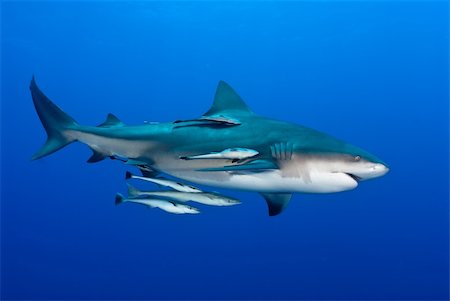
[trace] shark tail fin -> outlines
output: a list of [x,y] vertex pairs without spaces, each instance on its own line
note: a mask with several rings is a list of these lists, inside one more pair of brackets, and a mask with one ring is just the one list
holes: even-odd
[[115,205],[118,205],[123,203],[125,199],[125,198],[122,194],[118,193],[117,193],[115,197]]
[[74,129],[78,127],[77,122],[64,112],[51,101],[38,87],[33,76],[30,85],[30,89],[34,105],[37,113],[46,131],[48,137],[46,143],[42,146],[40,150],[33,155],[32,160],[36,160],[53,153],[76,140],[66,134],[66,130],[70,129]]
[[140,195],[141,193],[142,192],[133,186],[127,183],[128,191],[128,196],[131,197],[135,197]]

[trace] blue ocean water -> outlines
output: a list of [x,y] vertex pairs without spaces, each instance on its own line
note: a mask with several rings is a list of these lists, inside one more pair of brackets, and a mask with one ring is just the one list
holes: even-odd
[[[1,3],[1,285],[1,299],[225,299],[398,300],[402,299],[445,300],[449,298],[449,140],[448,3],[444,1],[421,1],[189,2],[23,2],[5,1]],[[127,124],[195,118],[209,109],[218,80],[225,80],[234,87],[256,113],[313,127],[366,149],[386,161],[392,170],[385,177],[361,183],[356,190],[335,194],[296,194],[284,214],[268,218],[266,204],[258,194],[223,190],[242,200],[243,205],[226,208],[202,207],[202,215],[178,216],[129,204],[114,207],[114,194],[126,190],[124,174],[130,168],[109,160],[95,164],[85,163],[91,152],[85,145],[73,144],[40,161],[29,161],[45,140],[45,133],[32,105],[28,85],[33,73],[43,91],[81,124],[99,125],[109,111],[119,116]]]

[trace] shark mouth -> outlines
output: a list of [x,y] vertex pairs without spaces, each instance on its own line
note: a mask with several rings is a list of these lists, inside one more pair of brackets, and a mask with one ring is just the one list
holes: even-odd
[[357,182],[361,181],[362,179],[362,178],[353,174],[349,173],[344,173],[346,174]]

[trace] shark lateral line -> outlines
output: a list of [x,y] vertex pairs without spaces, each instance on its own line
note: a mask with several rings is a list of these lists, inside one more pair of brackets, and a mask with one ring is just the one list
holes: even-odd
[[[32,158],[39,159],[56,151],[73,142],[78,141],[87,145],[92,149],[93,155],[87,162],[98,162],[106,158],[120,157],[148,170],[152,179],[156,184],[153,174],[163,173],[188,182],[215,187],[259,192],[266,200],[270,216],[280,214],[287,206],[293,193],[331,193],[355,189],[361,181],[380,177],[387,173],[389,169],[385,163],[366,151],[329,135],[307,127],[268,118],[255,114],[229,85],[223,81],[219,82],[211,108],[197,119],[183,121],[132,126],[126,125],[110,113],[105,122],[96,127],[81,125],[55,105],[38,87],[33,77],[30,85],[31,95],[38,115],[47,133],[47,141]],[[186,160],[182,159],[234,148],[252,150],[258,153],[242,160],[231,161],[227,158],[217,158]]]
[[197,214],[201,212],[197,208],[187,205],[168,200],[155,199],[147,198],[126,198],[118,192],[115,199],[115,204],[118,205],[122,203],[127,202],[142,204],[152,208],[158,208],[169,213],[178,214]]

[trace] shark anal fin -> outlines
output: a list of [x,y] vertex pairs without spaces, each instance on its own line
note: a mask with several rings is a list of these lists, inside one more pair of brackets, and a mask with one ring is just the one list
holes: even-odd
[[111,127],[124,126],[124,125],[116,116],[111,113],[110,112],[107,116],[106,121],[101,124],[97,126],[99,127]]
[[110,156],[96,150],[92,148],[93,153],[91,157],[86,161],[89,163],[96,163],[101,161]]
[[292,193],[262,193],[260,194],[264,197],[266,201],[268,206],[269,216],[274,216],[280,214],[287,206],[292,196]]
[[274,162],[260,159],[261,160],[255,160],[248,162],[244,164],[236,165],[231,165],[220,167],[215,167],[198,169],[197,171],[207,172],[220,171],[261,171],[265,170],[278,169],[278,167]]

